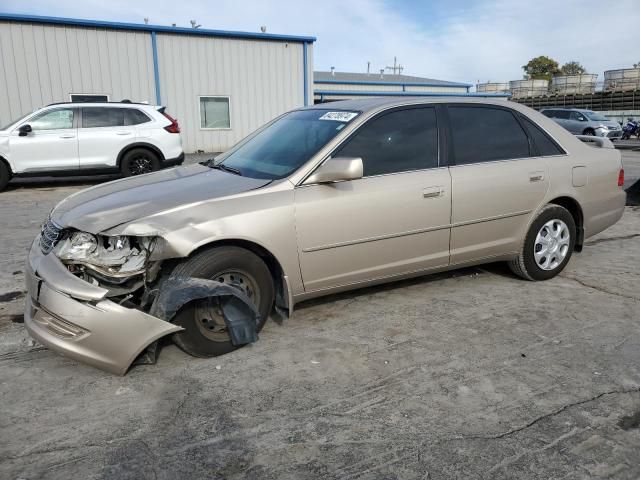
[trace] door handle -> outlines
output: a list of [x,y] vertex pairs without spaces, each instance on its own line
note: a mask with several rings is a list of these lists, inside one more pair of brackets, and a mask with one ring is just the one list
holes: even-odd
[[538,182],[544,180],[544,176],[543,172],[531,172],[529,175],[530,182]]
[[62,134],[58,136],[60,137],[58,138],[69,139],[75,138],[75,134]]
[[430,187],[423,189],[423,198],[436,198],[442,196],[444,193],[444,187],[440,186],[436,186],[434,187]]
[[133,132],[127,131],[119,131],[115,133],[118,135],[129,135]]

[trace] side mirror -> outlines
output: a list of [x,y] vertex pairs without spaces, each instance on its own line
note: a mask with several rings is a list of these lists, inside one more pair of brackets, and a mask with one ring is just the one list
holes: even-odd
[[28,133],[32,132],[32,127],[28,124],[27,124],[20,126],[18,130],[19,132],[19,136],[26,136],[29,134]]
[[357,157],[337,157],[328,159],[325,163],[320,166],[316,170],[311,176],[307,178],[304,184],[318,184],[359,179],[363,177],[363,163],[361,158]]

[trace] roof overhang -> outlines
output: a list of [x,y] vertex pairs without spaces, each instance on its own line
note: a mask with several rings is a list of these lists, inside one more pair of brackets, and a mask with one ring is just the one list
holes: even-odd
[[119,30],[140,31],[198,36],[273,41],[288,42],[311,43],[315,42],[317,38],[310,36],[299,36],[261,33],[189,28],[157,25],[128,23],[105,21],[44,16],[0,13],[0,21],[71,26]]
[[494,93],[472,92],[461,93],[447,92],[415,92],[417,91],[401,92],[371,91],[342,91],[320,90],[314,90],[314,95],[327,96],[363,97],[378,96],[382,97],[395,96],[418,97],[422,96],[437,97],[455,96],[474,97],[497,98],[503,98],[512,96],[508,93]]
[[337,79],[314,79],[314,84],[331,84],[354,85],[373,85],[396,86],[414,86],[437,87],[448,87],[469,88],[474,85],[469,84],[444,81],[440,82],[409,82],[411,81],[404,82],[379,80],[365,81],[345,81]]

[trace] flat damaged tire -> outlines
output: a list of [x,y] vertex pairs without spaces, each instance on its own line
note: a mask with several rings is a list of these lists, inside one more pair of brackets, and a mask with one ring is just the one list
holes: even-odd
[[[275,286],[269,269],[262,259],[251,251],[236,246],[221,246],[200,252],[177,266],[172,273],[173,276],[183,276],[221,281],[238,288],[253,301],[260,314],[260,320],[257,326],[257,332],[262,329],[272,309],[275,297]],[[185,352],[195,357],[213,357],[228,353],[240,347],[232,344],[220,309],[215,299],[206,299],[191,302],[184,306],[174,317],[173,323],[185,329],[173,335],[173,342]]]
[[533,281],[547,280],[556,276],[563,270],[569,261],[574,250],[576,238],[576,227],[574,219],[570,212],[562,206],[549,204],[542,209],[529,228],[523,245],[517,258],[509,262],[509,267],[513,273],[525,279]]

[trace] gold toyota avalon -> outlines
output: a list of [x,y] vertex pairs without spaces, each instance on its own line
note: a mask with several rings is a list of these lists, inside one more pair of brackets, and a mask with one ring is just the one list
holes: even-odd
[[27,265],[26,327],[36,340],[56,351],[114,373],[124,374],[132,363],[154,362],[158,338],[168,335],[187,353],[197,356],[218,356],[253,341],[270,315],[291,315],[296,302],[322,295],[486,262],[507,261],[514,273],[527,280],[548,280],[563,270],[574,251],[579,252],[585,240],[614,224],[623,214],[625,199],[620,155],[606,138],[577,138],[546,117],[520,104],[476,98],[404,98],[343,101],[295,110],[278,117],[217,158],[204,162],[94,186],[64,199],[52,211],[30,250]]

